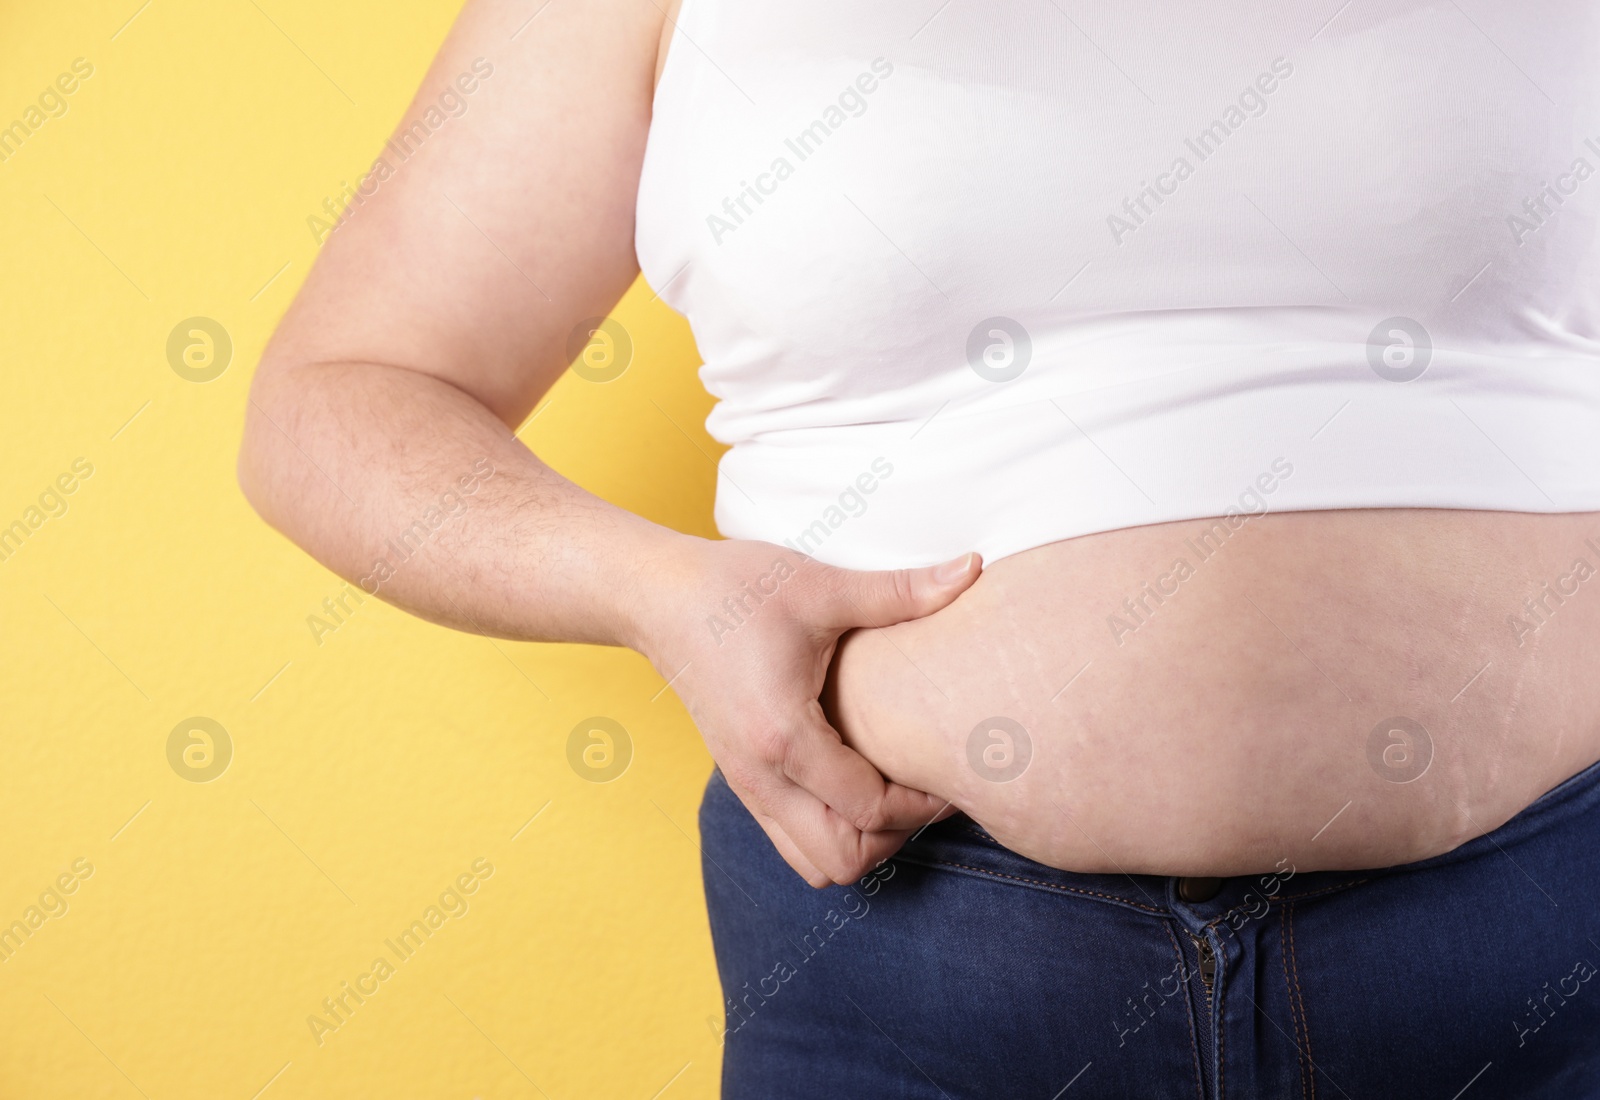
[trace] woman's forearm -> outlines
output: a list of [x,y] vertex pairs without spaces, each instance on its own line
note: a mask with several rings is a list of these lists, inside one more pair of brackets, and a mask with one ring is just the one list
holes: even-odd
[[264,363],[252,390],[238,472],[244,493],[265,520],[337,574],[370,593],[427,619],[457,628],[511,639],[638,645],[637,609],[648,564],[695,540],[610,505],[546,467],[485,405],[445,381],[406,368],[360,363],[276,364]]

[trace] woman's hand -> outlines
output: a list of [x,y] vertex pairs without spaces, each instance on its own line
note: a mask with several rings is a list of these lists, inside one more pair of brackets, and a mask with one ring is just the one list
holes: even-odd
[[677,553],[639,581],[650,590],[641,600],[638,647],[682,698],[728,783],[766,831],[785,860],[813,886],[850,883],[897,850],[912,833],[954,810],[931,795],[889,782],[830,725],[818,700],[840,635],[853,628],[883,626],[928,615],[948,605],[978,577],[982,562],[975,553],[931,567],[879,572],[853,571],[825,565],[788,549],[757,541],[696,541],[677,544]]

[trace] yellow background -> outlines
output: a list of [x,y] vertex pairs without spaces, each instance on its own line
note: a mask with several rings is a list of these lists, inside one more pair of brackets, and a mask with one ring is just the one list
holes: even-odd
[[[700,887],[694,811],[710,762],[681,706],[644,659],[622,650],[501,643],[433,627],[370,599],[318,642],[306,620],[344,584],[257,520],[236,488],[233,465],[251,373],[266,338],[307,272],[317,246],[305,220],[371,164],[456,14],[450,1],[96,0],[68,5],[0,4],[0,125],[16,117],[80,56],[95,72],[0,169],[0,324],[7,398],[0,406],[0,526],[11,523],[80,456],[95,470],[0,569],[5,765],[0,774],[0,925],[10,925],[79,857],[95,870],[0,969],[0,1098],[581,1097],[714,1097],[721,1011]],[[569,478],[658,522],[708,535],[716,448],[699,426],[708,408],[687,327],[638,283],[615,314],[635,338],[635,359],[620,380],[600,385],[567,374],[521,436]],[[480,856],[495,868],[453,918],[319,1046],[307,1022]],[[584,781],[566,762],[568,731],[592,714],[620,720],[635,742],[631,767],[609,785]],[[216,318],[235,342],[229,369],[208,384],[183,381],[167,363],[168,333],[191,316]],[[234,745],[228,770],[210,783],[189,782],[167,761],[168,734],[194,715],[219,721]]]

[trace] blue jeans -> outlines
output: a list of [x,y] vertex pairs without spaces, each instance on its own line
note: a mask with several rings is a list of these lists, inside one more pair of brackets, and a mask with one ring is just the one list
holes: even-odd
[[1293,872],[1217,880],[1070,873],[1037,864],[1002,847],[963,814],[934,825],[856,885],[814,891],[789,869],[717,771],[712,774],[700,811],[706,896],[725,1005],[723,1100],[818,1098],[897,1100],[1156,1098],[1600,1098],[1600,980],[1600,883],[1600,764],[1559,785],[1501,828],[1440,857],[1398,867],[1350,872]]

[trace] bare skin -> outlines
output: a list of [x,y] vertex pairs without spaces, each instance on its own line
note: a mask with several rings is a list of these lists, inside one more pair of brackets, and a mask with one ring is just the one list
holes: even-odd
[[[1135,528],[1053,544],[999,561],[953,606],[921,621],[845,637],[826,701],[839,729],[888,776],[953,801],[1012,849],[1045,863],[1083,871],[1203,875],[1381,866],[1437,855],[1498,826],[1557,783],[1600,758],[1600,692],[1589,669],[1600,630],[1600,580],[1573,577],[1575,559],[1596,563],[1600,516],[1421,510],[1274,513],[1249,519],[1204,560],[1193,551],[1206,520]],[[997,714],[1017,720],[1030,735],[1032,759],[1018,778],[970,760],[972,730]],[[1183,557],[1196,569],[1159,603],[1146,595],[1140,624],[1122,604]],[[1384,720],[1399,716],[1421,723],[1432,750],[1425,772],[1409,778],[1431,752]],[[1004,757],[1001,739],[984,732],[977,741]]]
[[[567,365],[573,328],[609,311],[634,278],[633,214],[654,84],[670,44],[668,17],[648,0],[554,0],[532,20],[516,0],[470,0],[424,82],[408,121],[483,57],[494,76],[334,233],[263,356],[254,384],[239,465],[240,486],[265,519],[337,573],[372,590],[373,561],[477,470],[475,490],[427,533],[422,550],[376,584],[379,596],[435,622],[502,637],[631,646],[646,655],[684,700],[724,773],[789,863],[813,885],[852,881],[934,817],[963,808],[1019,852],[1071,869],[1214,873],[1270,868],[1285,856],[1301,867],[1372,865],[1439,851],[1503,821],[1540,792],[1600,756],[1596,694],[1578,673],[1577,649],[1600,629],[1585,588],[1520,648],[1504,621],[1542,581],[1567,572],[1596,517],[1393,511],[1257,517],[1119,646],[1104,618],[1171,562],[1185,525],[1138,528],[1039,547],[980,570],[975,557],[916,571],[863,573],[831,568],[761,542],[700,540],[663,529],[602,501],[556,474],[511,434]],[[1407,785],[1379,779],[1364,753],[1374,722],[1409,714],[1433,736],[1430,771]],[[1006,784],[985,781],[967,760],[968,731],[990,716],[1009,716],[1029,730],[1034,753],[1024,774]],[[777,588],[734,637],[717,640],[704,623],[730,594],[767,582]],[[1305,838],[1350,802],[1314,842]]]

